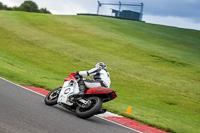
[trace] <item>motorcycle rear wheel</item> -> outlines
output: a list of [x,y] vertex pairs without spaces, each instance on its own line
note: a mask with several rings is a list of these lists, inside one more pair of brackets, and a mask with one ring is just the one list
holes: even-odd
[[97,114],[100,110],[102,106],[102,102],[100,98],[96,97],[90,97],[86,99],[89,100],[92,102],[92,103],[90,107],[88,108],[81,108],[79,105],[76,109],[76,115],[81,118],[86,119],[92,117],[92,116]]
[[47,95],[44,100],[45,104],[51,106],[57,104],[58,97],[61,89],[61,87],[57,88],[53,90],[49,93]]

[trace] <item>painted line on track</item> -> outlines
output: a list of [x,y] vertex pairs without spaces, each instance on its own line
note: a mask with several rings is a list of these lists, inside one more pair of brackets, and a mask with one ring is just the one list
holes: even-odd
[[[166,132],[156,128],[145,125],[143,125],[138,122],[134,120],[131,120],[122,116],[120,116],[118,115],[107,111],[107,112],[103,114],[95,115],[97,117],[104,120],[115,124],[131,130],[138,133],[168,133]],[[34,93],[39,95],[45,97],[50,91],[40,88],[30,86],[20,85],[19,85],[8,80],[1,77],[0,78],[1,79],[10,83],[17,86]]]
[[45,97],[46,96],[38,92],[31,90],[30,89],[17,84],[10,81],[1,77],[0,78],[1,79],[10,83],[17,86],[29,91],[30,91],[37,94]]

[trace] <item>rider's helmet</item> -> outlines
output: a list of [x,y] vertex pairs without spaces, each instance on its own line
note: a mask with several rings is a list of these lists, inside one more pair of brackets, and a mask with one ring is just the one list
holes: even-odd
[[105,69],[106,70],[107,69],[107,65],[105,63],[101,62],[100,62],[96,64],[95,67],[96,68],[101,69]]

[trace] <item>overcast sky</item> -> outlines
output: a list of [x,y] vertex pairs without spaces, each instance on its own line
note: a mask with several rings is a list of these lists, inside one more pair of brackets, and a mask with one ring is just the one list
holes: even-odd
[[[119,0],[123,3],[137,3],[144,2],[143,21],[144,21],[148,23],[152,23],[165,25],[178,27],[185,28],[200,30],[200,0]],[[71,14],[75,15],[77,13],[96,13],[97,11],[97,1],[99,0],[32,0],[40,7],[38,8],[42,8],[46,7],[52,14],[60,14],[67,15]],[[23,4],[24,0],[0,0],[3,4],[5,4],[10,7],[15,6],[19,6],[22,2]],[[118,0],[104,0],[100,2],[112,2],[117,3],[120,1]],[[102,11],[110,7],[106,6],[99,9]]]

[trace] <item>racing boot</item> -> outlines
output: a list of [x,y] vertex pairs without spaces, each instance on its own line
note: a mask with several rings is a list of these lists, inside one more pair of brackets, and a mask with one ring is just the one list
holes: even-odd
[[77,94],[75,95],[80,95],[78,96],[83,97],[85,92],[85,85],[83,80],[80,80],[78,83],[80,92]]
[[76,94],[70,96],[70,99],[75,99],[73,100],[78,99],[84,97],[85,91],[85,85],[83,80],[79,80],[79,82],[78,83],[80,92]]
[[77,94],[80,96],[84,96],[85,92],[85,85],[80,85],[79,88],[80,92]]

